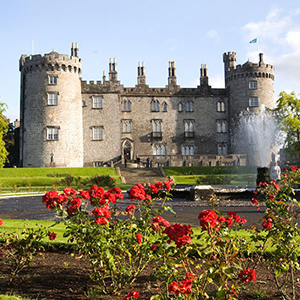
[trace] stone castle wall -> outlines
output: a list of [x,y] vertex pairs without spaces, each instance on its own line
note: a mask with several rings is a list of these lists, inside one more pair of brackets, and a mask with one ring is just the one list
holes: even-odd
[[[257,111],[261,103],[272,108],[274,104],[273,93],[274,67],[263,63],[262,54],[258,65],[248,62],[243,65],[235,65],[236,53],[224,54],[225,74],[225,89],[215,89],[209,86],[206,65],[201,65],[200,85],[195,88],[182,88],[176,84],[175,63],[169,62],[169,71],[168,86],[161,88],[151,88],[147,84],[143,65],[138,67],[138,78],[136,87],[125,87],[117,80],[116,60],[110,61],[108,78],[104,75],[102,81],[87,82],[80,79],[81,67],[81,60],[78,56],[78,48],[72,47],[70,57],[53,52],[43,56],[39,55],[30,56],[22,55],[20,60],[21,82],[21,157],[22,167],[44,167],[48,166],[65,167],[98,166],[124,160],[125,157],[130,160],[142,159],[144,163],[149,156],[154,166],[161,165],[179,166],[184,165],[215,165],[246,164],[246,149],[236,144],[234,139],[235,119],[240,112],[247,109]],[[59,138],[51,141],[47,137],[47,129],[50,127],[58,128]],[[48,93],[58,93],[58,105],[48,105]],[[250,97],[258,97],[259,105],[255,106],[248,105]],[[93,107],[94,97],[102,98],[100,107]],[[57,76],[57,82],[49,85],[49,76]],[[255,89],[250,89],[248,84],[254,80],[257,85]],[[193,129],[187,132],[186,123],[193,123]],[[93,135],[97,130],[101,130],[101,137]],[[153,123],[161,125],[157,132],[154,128]],[[130,109],[124,107],[124,102],[130,103]],[[184,153],[184,147],[192,153]],[[129,129],[123,126],[130,123]],[[154,110],[152,102],[156,102]],[[192,105],[189,110],[188,103]]]

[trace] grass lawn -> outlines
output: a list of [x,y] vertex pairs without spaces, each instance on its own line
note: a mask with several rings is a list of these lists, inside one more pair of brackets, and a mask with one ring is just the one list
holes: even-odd
[[25,226],[28,228],[35,228],[37,225],[46,227],[49,231],[54,232],[57,234],[57,238],[53,241],[51,241],[47,238],[43,241],[47,244],[64,244],[69,245],[68,241],[67,243],[67,238],[63,237],[63,235],[65,231],[65,225],[62,223],[56,223],[52,221],[29,220],[23,221],[25,220],[6,219],[2,219],[3,223],[4,224],[0,227],[0,231],[13,232],[20,234],[23,230]]
[[[71,245],[63,235],[65,231],[65,225],[62,223],[56,223],[52,221],[47,221],[27,220],[3,219],[3,224],[0,228],[0,231],[13,232],[21,234],[21,233],[25,226],[29,228],[34,228],[38,225],[42,225],[48,229],[48,230],[57,234],[57,238],[53,241],[51,241],[47,238],[43,241],[47,244],[55,246],[63,246],[62,247]],[[240,229],[242,230],[236,230],[235,232],[237,236],[246,240],[249,244],[250,250],[255,251],[256,247],[255,243],[250,241],[250,234],[248,230]],[[193,232],[192,237],[203,233],[200,240],[197,240],[197,242],[205,244],[207,239],[207,232],[202,233],[202,229],[200,227],[192,228]]]
[[[62,190],[66,186],[61,181],[68,175],[75,177],[80,177],[83,179],[89,178],[95,176],[108,175],[116,180],[116,185],[121,187],[121,180],[117,173],[115,168],[106,167],[102,168],[94,168],[89,168],[6,168],[0,169],[0,193],[17,193],[40,192],[42,193],[54,189]],[[75,189],[79,186],[73,185]]]
[[164,169],[166,176],[173,176],[177,184],[192,185],[200,184],[201,185],[215,185],[238,186],[251,186],[255,185],[256,175],[256,167],[238,167],[231,166],[227,167],[165,167]]

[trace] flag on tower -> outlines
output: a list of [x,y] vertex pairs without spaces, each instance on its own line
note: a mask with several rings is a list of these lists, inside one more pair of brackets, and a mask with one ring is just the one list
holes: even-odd
[[252,40],[251,39],[250,43],[256,43],[257,42],[257,38],[256,38]]

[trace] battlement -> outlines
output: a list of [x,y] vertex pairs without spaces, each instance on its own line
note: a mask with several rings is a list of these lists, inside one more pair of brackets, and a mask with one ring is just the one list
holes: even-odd
[[265,64],[263,60],[263,55],[261,52],[259,55],[259,63],[255,63],[248,61],[242,65],[235,65],[235,60],[230,63],[230,51],[229,54],[224,53],[223,58],[223,59],[225,66],[225,79],[227,84],[230,80],[234,80],[240,78],[245,78],[249,77],[256,78],[254,77],[269,78],[273,80],[274,80],[274,74],[275,70],[274,66],[273,66],[269,64]]
[[73,56],[69,57],[70,56],[64,54],[60,54],[54,51],[51,52],[43,56],[39,54],[37,55],[21,55],[19,63],[19,70],[26,73],[34,71],[42,70],[49,71],[65,71],[81,74],[81,59]]
[[99,81],[89,81],[81,80],[81,87],[82,93],[106,93],[113,92],[113,93],[117,92],[121,92],[122,88],[123,90],[123,85],[121,85],[119,81],[103,81],[105,82]]

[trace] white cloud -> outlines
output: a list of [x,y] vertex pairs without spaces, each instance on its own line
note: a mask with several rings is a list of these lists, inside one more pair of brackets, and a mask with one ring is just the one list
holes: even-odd
[[289,91],[293,90],[297,93],[300,89],[300,78],[299,74],[300,64],[300,25],[299,18],[300,8],[289,12],[278,9],[271,10],[264,20],[257,22],[251,22],[245,25],[242,30],[249,42],[252,38],[258,38],[258,42],[255,46],[249,44],[249,50],[247,54],[250,60],[255,62],[259,60],[257,56],[259,52],[264,52],[264,62],[273,64],[275,67],[275,82],[274,86],[275,90],[275,94],[283,90]]

